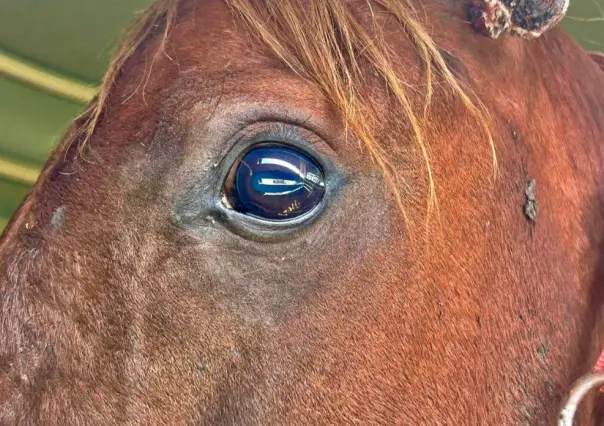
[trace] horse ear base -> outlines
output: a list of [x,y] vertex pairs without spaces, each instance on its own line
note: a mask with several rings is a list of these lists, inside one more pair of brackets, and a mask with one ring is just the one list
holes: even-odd
[[596,52],[588,52],[590,56],[600,67],[604,72],[604,53]]

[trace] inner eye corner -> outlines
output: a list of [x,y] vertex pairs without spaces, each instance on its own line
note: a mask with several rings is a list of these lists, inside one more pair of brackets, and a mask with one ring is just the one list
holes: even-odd
[[306,150],[289,143],[280,141],[259,141],[246,148],[233,162],[222,183],[220,198],[224,208],[238,212],[242,215],[274,223],[287,222],[308,215],[322,203],[327,188],[326,173],[320,161]]

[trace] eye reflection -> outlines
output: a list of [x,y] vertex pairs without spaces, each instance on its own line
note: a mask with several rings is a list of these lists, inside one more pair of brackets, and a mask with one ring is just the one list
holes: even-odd
[[285,220],[295,218],[310,211],[319,204],[325,194],[325,180],[324,173],[318,163],[305,153],[293,147],[275,144],[254,147],[246,152],[236,161],[228,175],[223,186],[223,202],[229,207],[239,212],[264,219],[277,220]]

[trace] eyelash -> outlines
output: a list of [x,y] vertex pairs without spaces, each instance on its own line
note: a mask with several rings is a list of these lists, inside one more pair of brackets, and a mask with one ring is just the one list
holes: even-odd
[[256,123],[246,128],[245,133],[237,142],[248,140],[263,141],[272,141],[286,143],[297,143],[303,145],[308,145],[314,147],[320,138],[312,132],[296,125],[292,125],[280,122],[267,122],[263,123]]

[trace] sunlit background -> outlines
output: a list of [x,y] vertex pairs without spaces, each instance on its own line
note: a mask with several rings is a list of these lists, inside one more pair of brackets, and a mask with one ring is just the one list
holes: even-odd
[[[0,0],[0,231],[32,185],[49,152],[61,136],[67,125],[93,95],[108,65],[112,48],[117,43],[120,33],[136,12],[145,8],[153,0]],[[604,0],[574,0],[562,25],[588,50],[604,51]],[[10,76],[21,75],[21,80]]]

